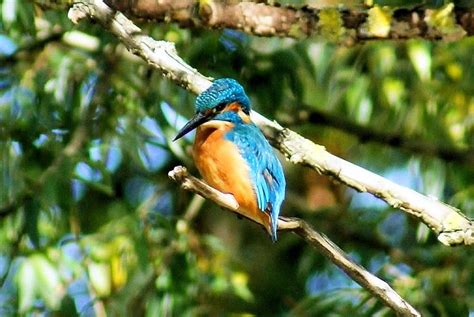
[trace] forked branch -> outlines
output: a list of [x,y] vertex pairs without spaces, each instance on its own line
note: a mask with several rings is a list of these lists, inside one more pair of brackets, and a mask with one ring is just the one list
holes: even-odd
[[[366,270],[361,266],[350,259],[346,253],[341,249],[325,235],[316,231],[304,220],[297,218],[290,218],[280,217],[278,224],[278,231],[292,231],[320,252],[332,262],[345,272],[348,276],[371,293],[394,311],[397,315],[404,316],[421,316],[419,312],[414,308],[388,285],[388,284]],[[168,174],[171,179],[180,184],[183,189],[188,190],[200,195],[205,198],[213,201],[222,207],[234,212],[240,207],[232,195],[222,193],[189,174],[185,167],[177,166]]]

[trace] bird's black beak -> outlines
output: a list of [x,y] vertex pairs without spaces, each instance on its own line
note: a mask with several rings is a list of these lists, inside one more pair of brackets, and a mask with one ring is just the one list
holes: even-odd
[[200,125],[204,123],[210,119],[210,116],[202,113],[197,113],[194,117],[190,119],[178,133],[174,139],[172,140],[175,141],[182,137]]

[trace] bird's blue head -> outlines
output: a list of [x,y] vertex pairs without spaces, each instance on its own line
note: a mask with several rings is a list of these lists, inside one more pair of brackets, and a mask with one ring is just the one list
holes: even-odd
[[194,116],[178,133],[174,140],[177,140],[200,125],[210,120],[223,120],[227,121],[230,118],[236,118],[240,120],[239,116],[226,114],[226,112],[233,112],[237,114],[238,112],[242,111],[244,115],[248,116],[251,110],[250,101],[243,88],[236,80],[228,78],[214,80],[210,87],[199,95],[196,100],[196,112]]
[[210,87],[198,96],[196,100],[196,113],[203,112],[214,109],[220,106],[236,102],[242,107],[242,110],[248,114],[250,111],[250,101],[243,88],[236,80],[228,78],[224,78],[215,80]]

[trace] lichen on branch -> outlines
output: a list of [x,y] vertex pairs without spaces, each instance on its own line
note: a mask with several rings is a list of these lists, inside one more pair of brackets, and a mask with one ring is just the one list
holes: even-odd
[[258,36],[274,36],[300,38],[315,36],[321,36],[328,40],[350,44],[361,41],[383,39],[399,39],[422,38],[433,40],[452,40],[474,35],[474,9],[456,8],[451,2],[439,8],[425,8],[417,6],[410,8],[382,7],[377,5],[367,8],[330,8],[307,6],[296,6],[282,5],[275,1],[263,3],[258,3],[247,1],[240,2],[184,0],[180,1],[168,0],[159,1],[147,0],[122,1],[117,0],[106,0],[109,5],[133,18],[170,22],[176,23],[183,27],[218,28],[228,28],[238,30]]

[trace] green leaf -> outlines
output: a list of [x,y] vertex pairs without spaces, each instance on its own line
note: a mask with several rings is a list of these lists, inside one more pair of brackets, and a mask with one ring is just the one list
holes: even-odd
[[28,199],[25,205],[26,218],[27,220],[25,223],[25,231],[28,236],[36,249],[40,247],[40,243],[38,227],[39,213],[40,212],[39,205],[37,201],[32,199]]

